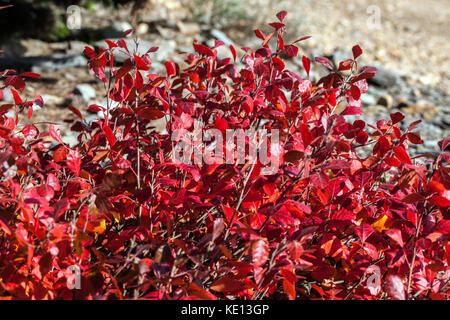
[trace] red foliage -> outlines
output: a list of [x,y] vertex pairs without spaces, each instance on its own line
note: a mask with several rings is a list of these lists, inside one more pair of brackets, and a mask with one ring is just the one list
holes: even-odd
[[[263,44],[257,51],[245,47],[242,69],[235,64],[236,50],[231,46],[227,59],[216,56],[220,41],[212,48],[194,42],[195,53],[186,56],[187,69],[171,61],[166,62],[166,74],[142,76],[141,70],[149,70],[153,48],[141,57],[132,52],[121,67],[108,70],[116,50],[129,51],[124,41],[108,42],[110,49],[97,52],[90,48],[85,49],[91,69],[100,80],[111,82],[108,108],[90,105],[89,110],[103,111],[104,117],[89,124],[80,119],[73,121],[72,130],[79,133],[77,147],[71,148],[64,144],[57,127],[50,127],[49,133],[39,132],[35,126],[17,127],[18,110],[42,101],[41,97],[25,102],[19,97],[25,86],[24,77],[37,77],[34,73],[17,75],[11,69],[0,74],[5,84],[0,90],[11,90],[16,104],[0,105],[0,297],[16,299],[224,299],[231,296],[247,299],[279,298],[300,299],[448,299],[450,274],[450,183],[447,148],[450,137],[440,142],[441,153],[428,162],[408,154],[408,143],[423,143],[413,124],[403,133],[398,125],[404,117],[398,113],[372,127],[361,120],[346,122],[345,114],[361,114],[361,95],[368,91],[366,79],[376,74],[373,67],[358,68],[356,59],[363,52],[359,46],[353,47],[353,57],[339,64],[337,70],[327,58],[318,57],[314,60],[331,70],[315,84],[286,69],[282,57],[298,55],[297,42],[284,44],[286,12],[281,12],[269,35],[256,31]],[[264,164],[251,165],[247,158],[244,164],[186,165],[171,162],[172,144],[170,133],[178,127],[193,131],[193,118],[202,121],[206,127],[220,130],[256,127],[280,130],[280,168],[274,175],[261,175]],[[168,116],[167,135],[152,130],[152,120]],[[69,289],[66,281],[73,279],[72,266],[80,267],[81,288]],[[372,154],[362,157],[356,151],[363,146],[372,148]],[[309,79],[310,59],[304,56],[302,61]],[[16,118],[8,118],[5,113],[13,107],[16,111]],[[348,107],[341,113],[336,112],[337,103]],[[82,113],[72,108],[79,118]]]

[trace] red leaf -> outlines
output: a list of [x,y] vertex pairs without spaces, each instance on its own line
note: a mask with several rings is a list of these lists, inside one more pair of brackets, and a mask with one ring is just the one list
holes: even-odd
[[201,176],[197,167],[193,165],[189,165],[182,163],[181,162],[178,166],[184,171],[191,173],[192,176],[194,180],[195,181],[197,182],[201,180]]
[[450,143],[450,137],[446,137],[448,138],[445,138],[438,143],[440,147],[441,151],[445,151],[445,150]]
[[261,30],[257,29],[255,31],[254,29],[254,34],[255,32],[256,36],[263,40],[265,39],[265,37],[263,33],[262,34]]
[[81,158],[79,152],[75,150],[70,150],[67,155],[66,162],[69,169],[74,172],[76,176],[79,176],[81,165]]
[[62,144],[63,144],[63,141],[62,141],[60,129],[58,128],[54,125],[50,125],[49,128],[49,132],[52,138],[58,142]]
[[399,276],[395,275],[390,275],[386,278],[385,283],[385,287],[388,294],[392,297],[397,300],[405,300],[405,292],[404,285],[402,280]]
[[176,64],[172,61],[166,61],[165,64],[167,76],[170,77],[176,74]]
[[413,193],[406,196],[402,199],[403,202],[408,203],[416,203],[414,202],[424,201],[425,199],[423,196],[417,193]]
[[143,86],[143,78],[140,71],[138,69],[136,72],[135,83],[135,85],[136,89],[140,90]]
[[55,150],[53,157],[55,162],[57,162],[61,161],[65,159],[67,154],[67,148],[66,150],[65,146],[61,145],[58,149]]
[[25,72],[19,75],[23,77],[39,78],[40,78],[40,74],[31,72]]
[[8,235],[11,235],[12,233],[12,231],[10,227],[9,226],[8,221],[7,223],[6,219],[1,216],[0,217],[0,229]]
[[352,66],[353,61],[352,59],[348,59],[339,63],[339,67],[338,70],[341,71],[350,70],[351,68],[351,64]]
[[299,49],[294,45],[286,45],[285,47],[285,51],[288,56],[295,57],[297,56]]
[[397,229],[392,229],[385,231],[388,236],[395,242],[400,246],[403,247],[404,244],[402,236],[401,230]]
[[345,115],[362,115],[362,111],[361,107],[357,106],[349,106],[340,114]]
[[447,235],[450,235],[450,220],[445,220],[443,219],[438,222],[436,227],[434,230],[434,232]]
[[106,135],[108,141],[111,148],[115,145],[116,141],[116,138],[112,130],[109,126],[105,125],[103,128],[104,131]]
[[283,37],[282,38],[281,34],[278,33],[278,49],[280,50],[284,50],[284,46],[285,48]]
[[312,37],[310,36],[306,36],[302,37],[294,41],[292,44],[294,44],[308,39]]
[[5,81],[5,86],[11,86],[15,88],[17,90],[21,92],[23,92],[24,89],[26,85],[24,80],[20,77],[16,75],[12,75],[14,76],[9,76]]
[[296,261],[301,258],[304,251],[302,246],[300,242],[294,240],[289,244],[287,248],[293,260]]
[[404,119],[405,118],[403,114],[400,112],[395,112],[397,113],[390,114],[390,117],[393,123],[394,124],[398,123]]
[[289,298],[291,300],[295,300],[296,296],[296,290],[294,284],[293,284],[285,279],[283,279],[283,289],[286,294]]
[[280,22],[284,22],[283,21],[287,15],[287,12],[283,10],[283,11],[278,12],[276,15],[276,16],[279,20]]
[[309,146],[312,140],[311,132],[309,130],[308,126],[302,123],[299,126],[299,128],[303,142],[304,146]]
[[361,94],[360,90],[356,85],[352,85],[350,89],[350,91],[351,95],[354,100],[359,100],[361,96]]
[[254,242],[252,246],[252,258],[253,262],[256,267],[260,267],[264,265],[268,258],[269,252],[268,244],[264,240],[260,239]]
[[146,62],[140,57],[136,55],[133,55],[135,60],[136,66],[139,70],[146,70],[146,71],[150,69],[150,68]]
[[211,242],[214,242],[223,232],[225,228],[224,220],[221,218],[217,218],[214,222],[213,226],[212,237]]
[[236,51],[233,45],[230,45],[230,50],[233,56],[234,61],[236,61]]
[[385,163],[392,167],[400,167],[401,165],[401,163],[397,158],[393,157],[386,157],[385,159]]
[[352,51],[354,59],[357,59],[362,53],[363,52],[359,45],[355,45],[352,49]]
[[77,116],[81,119],[83,119],[83,117],[81,113],[77,108],[73,106],[69,106],[68,108]]
[[44,184],[37,187],[36,190],[39,196],[47,201],[50,201],[54,196],[54,192],[53,188],[46,184]]
[[311,63],[309,58],[305,56],[303,56],[302,59],[302,63],[305,70],[307,74],[307,75],[309,79],[310,67],[310,63]]
[[233,277],[227,275],[217,280],[211,285],[210,289],[214,291],[220,292],[226,294],[231,294],[235,293],[251,288],[250,284],[246,283],[245,279],[237,279]]
[[122,35],[122,37],[126,37],[133,32],[133,29],[129,29],[125,31]]
[[275,33],[276,32],[271,32],[273,33],[268,34],[264,40],[262,44],[262,47],[266,47],[267,43],[268,43]]
[[405,150],[403,146],[397,146],[393,148],[393,152],[394,151],[396,157],[402,162],[408,164],[412,164],[411,160],[409,156]]
[[203,300],[217,300],[217,297],[215,296],[211,293],[207,291],[193,283],[189,283],[187,290],[188,294],[195,296]]
[[269,23],[269,27],[270,26],[276,29],[277,30],[278,30],[285,27],[285,24],[277,22],[273,22],[275,23]]
[[32,124],[28,124],[30,125],[26,125],[22,130],[22,134],[23,133],[26,139],[30,140],[35,138],[39,133],[38,129]]
[[104,41],[107,43],[110,49],[117,47],[118,47],[118,43],[117,45],[115,42],[105,39]]
[[15,90],[11,88],[10,90],[11,90],[14,100],[16,105],[22,105],[23,103],[23,102],[19,95]]
[[57,178],[54,174],[50,173],[47,177],[47,184],[51,187],[56,191],[58,191],[60,190],[60,186],[59,182]]
[[430,200],[431,200],[432,203],[439,207],[445,207],[443,208],[450,206],[450,201],[448,198],[441,196],[437,195],[433,195],[435,196],[432,196]]
[[160,119],[160,118],[164,117],[165,113],[159,110],[151,108],[143,108],[145,109],[141,109],[138,113],[139,116],[145,119],[152,120]]
[[201,55],[205,54],[206,55],[211,57],[214,56],[214,51],[204,45],[196,43],[194,43],[194,50]]
[[316,56],[315,61],[323,65],[328,68],[328,69],[333,70],[333,66],[331,62],[328,58],[324,57],[317,57]]
[[419,133],[413,132],[408,132],[406,136],[409,141],[414,144],[423,144],[424,142],[421,138]]
[[363,226],[355,227],[355,230],[361,241],[363,244],[367,239],[374,231],[374,230],[370,224],[364,223],[361,225]]
[[33,104],[39,106],[41,109],[44,105],[44,102],[42,96],[39,95],[35,97],[33,101]]

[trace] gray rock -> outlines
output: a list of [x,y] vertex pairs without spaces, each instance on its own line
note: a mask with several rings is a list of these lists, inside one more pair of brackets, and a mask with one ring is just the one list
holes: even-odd
[[387,69],[381,66],[377,65],[374,66],[378,69],[377,70],[375,77],[371,78],[368,79],[368,82],[381,87],[387,88],[391,87],[395,85],[399,77],[399,75],[393,71]]
[[42,72],[50,72],[63,69],[74,68],[86,65],[87,60],[82,55],[76,54],[53,54],[55,55],[45,56],[22,57],[14,58],[6,58],[0,59],[0,69],[12,68],[19,72],[30,71],[39,73]]
[[187,36],[195,36],[200,33],[201,30],[199,25],[196,23],[185,23],[179,22],[177,23],[179,30],[180,28],[180,32]]
[[84,42],[75,40],[73,40],[69,42],[67,50],[68,53],[77,54],[81,54],[84,50],[87,45],[88,47],[88,44]]
[[389,109],[391,109],[393,105],[393,97],[391,95],[387,94],[378,99],[377,104],[387,107]]
[[47,57],[42,57],[42,59],[37,59],[33,65],[31,70],[34,72],[50,72],[63,69],[76,68],[76,67],[85,66],[87,62],[86,58],[80,54],[57,54]]
[[216,29],[212,29],[210,32],[212,36],[218,40],[223,41],[227,46],[231,45],[235,46],[234,42],[224,33],[221,31]]
[[78,84],[75,88],[74,93],[81,96],[82,97],[84,101],[88,102],[92,99],[96,97],[96,93],[94,88],[91,86],[87,84]]
[[155,60],[160,61],[173,60],[177,60],[175,59],[180,57],[179,56],[174,54],[177,47],[177,45],[176,41],[172,40],[166,40],[168,41],[164,41],[164,45],[159,47],[158,52],[157,50],[154,54]]
[[111,38],[118,38],[122,36],[124,32],[130,29],[132,29],[132,26],[127,22],[118,21],[114,21],[112,24],[102,30],[104,37],[108,39]]
[[363,105],[376,105],[377,101],[376,97],[371,93],[369,92],[366,93],[361,95],[361,100],[363,103]]
[[67,134],[62,137],[63,142],[71,147],[73,147],[77,145],[78,144],[78,140],[76,135],[74,134]]

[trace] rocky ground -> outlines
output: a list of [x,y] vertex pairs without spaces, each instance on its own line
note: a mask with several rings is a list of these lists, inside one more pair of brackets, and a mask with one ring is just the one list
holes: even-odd
[[[45,103],[44,110],[35,111],[30,121],[39,122],[44,126],[50,122],[60,124],[64,128],[64,119],[75,116],[66,107],[73,105],[84,111],[90,103],[103,104],[105,90],[102,83],[95,80],[88,70],[82,51],[85,45],[103,46],[104,42],[98,36],[113,39],[119,37],[122,31],[130,28],[131,17],[134,17],[135,36],[141,38],[141,46],[159,46],[160,50],[153,54],[153,73],[162,71],[165,59],[181,61],[183,57],[178,52],[191,51],[193,38],[206,42],[218,38],[227,43],[233,43],[236,47],[257,45],[258,41],[253,35],[252,30],[258,27],[268,30],[263,23],[274,20],[275,12],[286,9],[289,13],[287,20],[289,37],[293,39],[305,35],[311,35],[312,39],[302,42],[301,53],[311,57],[324,55],[338,62],[351,56],[351,47],[357,43],[364,49],[362,63],[377,66],[379,71],[364,99],[365,119],[373,124],[377,119],[388,118],[389,112],[401,111],[406,115],[405,126],[418,119],[424,120],[419,129],[426,143],[416,149],[416,153],[437,151],[437,142],[450,134],[450,59],[449,24],[450,0],[404,0],[396,1],[380,0],[375,4],[367,0],[352,1],[274,0],[220,1],[204,0],[154,0],[147,8],[134,13],[130,12],[130,7],[123,7],[119,10],[98,6],[91,10],[82,9],[82,30],[71,34],[69,41],[49,43],[34,39],[10,39],[0,46],[5,52],[0,58],[0,69],[13,67],[22,70],[42,73],[42,79],[30,82],[25,94],[30,98],[38,94],[42,95]],[[301,63],[299,59],[287,61],[289,67],[301,73]],[[312,77],[317,79],[325,71],[318,65],[313,65]],[[74,138],[69,131],[62,130],[68,143],[74,143]],[[6,91],[3,100],[10,100],[10,95]],[[88,121],[96,116],[85,113]]]

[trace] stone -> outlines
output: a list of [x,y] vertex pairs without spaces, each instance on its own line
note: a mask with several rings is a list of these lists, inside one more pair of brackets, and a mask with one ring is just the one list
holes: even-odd
[[78,140],[76,136],[73,134],[69,134],[71,135],[64,135],[62,138],[63,142],[68,145],[70,146],[68,147],[73,147],[77,145],[78,144]]
[[63,104],[64,100],[64,98],[47,94],[42,94],[42,98],[44,102],[44,108],[45,106],[54,105],[59,105]]
[[66,51],[68,53],[77,54],[81,54],[84,50],[87,45],[88,47],[88,44],[84,42],[76,40],[73,40],[69,41]]
[[86,58],[80,54],[77,55],[73,54],[53,54],[55,55],[45,56],[22,57],[10,58],[6,58],[0,59],[0,69],[12,68],[19,72],[31,71],[37,73],[46,72],[50,72],[63,69],[74,68],[78,67],[85,66],[87,62]]
[[155,60],[160,61],[172,60],[176,60],[175,58],[179,57],[181,56],[177,55],[174,54],[177,47],[177,45],[176,41],[172,40],[166,40],[168,41],[164,41],[164,45],[159,47],[158,52],[157,50],[154,54]]
[[399,77],[398,74],[393,71],[390,70],[378,65],[374,65],[377,69],[376,75],[372,78],[368,78],[368,82],[380,87],[386,88],[393,87],[396,83]]
[[201,30],[198,24],[196,23],[184,23],[180,21],[177,24],[178,27],[181,33],[188,36],[195,36],[200,33]]
[[232,45],[235,46],[234,42],[224,33],[221,31],[217,29],[212,29],[210,32],[212,36],[218,40],[222,41],[228,46]]
[[120,38],[126,30],[132,29],[132,27],[128,22],[118,21],[114,21],[112,24],[102,29],[103,36],[108,39],[113,38]]
[[375,105],[377,102],[376,98],[372,93],[368,92],[366,93],[361,95],[361,101],[362,101],[364,105]]
[[141,23],[137,26],[136,31],[136,33],[139,35],[147,34],[149,31],[149,25],[146,23]]
[[385,108],[391,109],[393,105],[393,97],[391,95],[387,94],[378,99],[377,104],[380,105],[387,107]]
[[36,39],[23,39],[19,40],[15,39],[11,39],[1,44],[0,49],[4,50],[3,56],[10,58],[15,58],[27,56],[40,56],[51,55],[52,51],[48,43],[44,41]]
[[84,101],[88,102],[96,97],[96,93],[94,88],[88,84],[78,84],[75,88],[74,92],[76,95],[80,95],[83,99]]
[[412,114],[417,113],[429,116],[436,114],[437,112],[436,108],[431,104],[428,102],[420,101],[422,102],[413,103],[402,109],[402,112],[409,114]]
[[413,88],[412,95],[415,97],[421,97],[422,94],[421,93],[419,89],[415,88],[414,90]]

